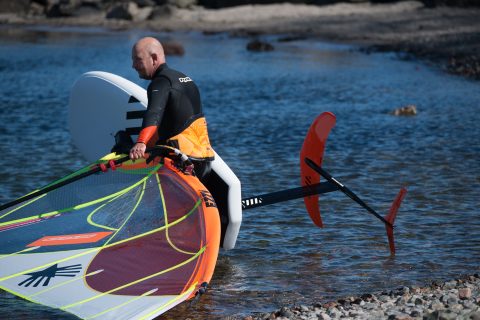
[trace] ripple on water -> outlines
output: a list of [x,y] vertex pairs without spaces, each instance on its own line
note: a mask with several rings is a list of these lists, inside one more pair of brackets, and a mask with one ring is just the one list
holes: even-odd
[[[195,306],[183,304],[166,314],[165,318],[220,319],[233,314],[239,315],[272,310],[284,305],[380,290],[478,271],[480,252],[480,223],[478,218],[480,133],[479,84],[432,70],[414,61],[401,61],[390,55],[377,54],[365,55],[345,46],[329,45],[307,40],[276,44],[274,52],[258,54],[244,50],[248,39],[173,33],[159,37],[179,39],[186,47],[186,56],[169,58],[169,64],[189,74],[200,86],[214,148],[241,178],[243,195],[253,195],[297,186],[299,182],[298,154],[306,131],[316,115],[328,109],[337,115],[337,123],[328,140],[323,166],[380,212],[386,212],[400,187],[407,184],[409,191],[398,216],[396,233],[397,255],[390,258],[383,225],[341,193],[321,195],[321,210],[325,225],[324,230],[314,227],[299,200],[245,212],[236,250],[221,253],[209,293]],[[0,153],[1,203],[6,202],[86,164],[70,141],[67,125],[66,107],[70,87],[81,73],[92,70],[114,72],[146,87],[146,82],[139,81],[130,66],[130,46],[143,33],[70,30],[57,33],[42,29],[1,32],[0,65],[2,85],[0,89]],[[67,319],[73,317],[5,295],[0,296],[1,313],[22,313],[25,317]],[[394,117],[388,114],[393,108],[414,103],[420,112],[416,117]]]

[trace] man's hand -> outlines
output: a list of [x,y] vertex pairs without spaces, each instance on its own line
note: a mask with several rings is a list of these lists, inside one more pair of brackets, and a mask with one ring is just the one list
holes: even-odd
[[146,145],[143,143],[136,143],[132,148],[130,151],[129,155],[131,160],[136,160],[142,158],[146,157],[145,156]]

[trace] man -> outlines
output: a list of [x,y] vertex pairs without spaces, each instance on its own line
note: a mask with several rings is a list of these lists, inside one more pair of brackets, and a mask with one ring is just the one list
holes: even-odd
[[159,41],[151,37],[147,37],[139,40],[132,48],[132,66],[138,73],[140,78],[151,80],[147,90],[148,104],[147,110],[143,118],[142,128],[136,143],[130,150],[130,158],[134,160],[145,157],[146,146],[161,145],[168,145],[179,149],[193,160],[196,174],[201,178],[208,174],[210,162],[215,157],[209,141],[206,122],[203,116],[199,90],[191,78],[167,66],[163,47]]

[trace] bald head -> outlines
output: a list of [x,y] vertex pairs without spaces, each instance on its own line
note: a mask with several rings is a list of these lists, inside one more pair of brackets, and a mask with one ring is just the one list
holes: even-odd
[[163,48],[160,42],[156,39],[152,37],[146,37],[141,39],[136,42],[132,49],[132,66],[138,73],[140,78],[147,79],[151,79],[160,65],[165,63],[165,56]]

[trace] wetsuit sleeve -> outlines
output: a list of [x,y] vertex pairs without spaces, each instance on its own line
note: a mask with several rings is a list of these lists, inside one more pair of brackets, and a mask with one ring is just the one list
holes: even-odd
[[148,103],[147,110],[143,118],[142,129],[150,126],[154,126],[158,127],[161,123],[170,93],[171,89],[171,83],[166,77],[160,77],[153,80],[148,89]]
[[143,128],[139,134],[137,141],[137,143],[143,143],[147,145],[148,145],[152,137],[154,137],[157,131],[157,127],[155,126],[149,126],[144,128]]

